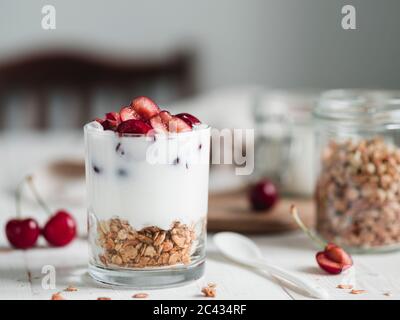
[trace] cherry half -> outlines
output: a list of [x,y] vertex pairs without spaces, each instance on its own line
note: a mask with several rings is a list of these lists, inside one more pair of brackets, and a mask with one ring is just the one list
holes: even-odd
[[76,229],[77,229],[75,220],[71,214],[64,210],[59,210],[53,214],[52,212],[45,202],[39,194],[33,182],[33,178],[30,176],[27,180],[30,187],[37,201],[42,208],[48,213],[50,217],[42,230],[42,234],[49,244],[53,246],[59,247],[64,246],[70,243],[76,236]]
[[202,122],[199,119],[192,115],[188,113],[180,113],[175,115],[175,117],[177,117],[183,120],[184,121],[191,127],[194,125],[200,124]]
[[296,222],[299,226],[309,237],[313,241],[319,245],[324,250],[317,252],[316,257],[317,262],[320,268],[331,274],[339,274],[344,271],[348,269],[353,265],[353,261],[351,257],[344,249],[337,245],[333,243],[327,243],[325,242],[310,231],[304,224],[301,220],[298,214],[297,209],[293,204],[291,207],[291,214]]
[[117,128],[117,132],[121,134],[147,134],[152,128],[150,125],[145,122],[141,120],[131,119],[130,119],[121,123]]

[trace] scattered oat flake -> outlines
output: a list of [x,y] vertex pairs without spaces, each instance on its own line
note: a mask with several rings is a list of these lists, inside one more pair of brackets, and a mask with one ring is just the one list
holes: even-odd
[[69,292],[75,292],[79,290],[75,287],[71,285],[69,286],[65,289],[63,290]]
[[65,299],[61,294],[60,292],[56,292],[58,293],[54,293],[51,298],[51,300],[65,300]]
[[365,290],[358,290],[354,289],[350,291],[350,294],[363,294],[368,292]]
[[109,297],[98,297],[97,300],[113,300]]
[[212,297],[212,298],[216,297],[216,290],[215,286],[210,286],[208,285],[207,287],[203,287],[201,291],[204,295],[206,297]]
[[132,298],[147,298],[149,295],[146,293],[137,293],[133,295]]
[[352,289],[353,287],[352,285],[348,284],[339,284],[337,287],[337,288],[342,289]]
[[206,285],[211,288],[215,288],[217,285],[215,283],[211,282]]

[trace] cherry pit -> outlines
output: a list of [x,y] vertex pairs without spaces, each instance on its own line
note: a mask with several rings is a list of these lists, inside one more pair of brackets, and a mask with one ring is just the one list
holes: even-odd
[[[65,210],[59,210],[53,213],[39,194],[34,184],[32,176],[27,176],[20,184],[17,189],[16,196],[16,218],[9,220],[6,225],[5,230],[7,238],[12,246],[19,249],[27,249],[35,246],[40,235],[42,235],[51,246],[60,247],[67,245],[76,237],[76,223],[72,215]],[[20,206],[22,189],[25,184],[28,184],[41,208],[48,212],[49,218],[42,229],[40,228],[38,223],[35,219],[30,217],[22,218],[21,215],[21,204]]]

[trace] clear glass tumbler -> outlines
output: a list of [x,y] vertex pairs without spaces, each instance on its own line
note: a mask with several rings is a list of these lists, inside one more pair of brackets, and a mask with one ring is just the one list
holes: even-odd
[[141,288],[156,288],[175,285],[199,278],[204,274],[206,239],[206,221],[208,202],[209,156],[210,150],[210,127],[202,125],[190,132],[146,135],[128,134],[121,135],[112,131],[103,131],[95,121],[84,126],[86,150],[86,174],[88,209],[88,226],[90,255],[89,272],[93,278],[103,283]]

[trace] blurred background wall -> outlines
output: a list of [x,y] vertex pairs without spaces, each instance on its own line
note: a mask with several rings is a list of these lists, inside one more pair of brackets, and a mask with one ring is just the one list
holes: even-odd
[[[239,84],[260,83],[271,87],[300,88],[359,87],[398,87],[400,63],[400,44],[398,40],[400,27],[400,0],[323,1],[319,0],[204,0],[198,1],[176,0],[163,1],[147,0],[74,0],[64,1],[56,0],[46,1],[2,0],[0,4],[0,61],[14,55],[46,47],[71,46],[118,55],[133,55],[140,52],[160,54],[173,50],[178,46],[194,46],[197,51],[196,76],[202,91],[219,87]],[[357,31],[345,31],[340,28],[340,8],[345,4],[353,4],[357,10]],[[57,28],[54,32],[41,30],[41,7],[46,4],[55,5],[57,12]]]
[[[0,0],[0,67],[10,61],[18,63],[19,57],[28,57],[34,53],[66,50],[105,57],[108,62],[132,61],[133,66],[142,65],[138,57],[153,58],[166,57],[184,49],[193,54],[190,77],[193,81],[192,90],[185,90],[191,96],[199,96],[220,90],[259,85],[266,88],[301,89],[315,89],[353,87],[380,88],[398,88],[400,75],[400,45],[399,41],[400,21],[398,17],[400,0],[354,0],[350,1],[292,0],[209,0],[194,1],[182,0],[157,1],[153,0],[63,0]],[[44,102],[56,105],[47,117],[52,124],[78,117],[84,121],[107,110],[115,109],[136,94],[148,94],[163,104],[179,100],[182,96],[168,96],[169,88],[164,88],[161,94],[152,87],[152,91],[137,87],[119,96],[103,87],[98,90],[103,97],[94,97],[91,101],[104,101],[85,115],[78,113],[74,115],[71,107],[76,99],[66,92],[41,97],[35,101],[43,109]],[[7,116],[0,116],[8,129],[28,126],[18,121],[26,114],[33,118],[38,112],[29,106],[33,99],[18,93],[10,98],[11,90],[6,89],[7,97],[0,101],[8,111]],[[354,4],[357,14],[357,30],[343,30],[340,24],[342,16],[341,9],[344,4]],[[43,30],[41,26],[42,15],[41,10],[45,4],[55,5],[57,30]],[[218,105],[231,106],[239,99],[233,94],[240,91],[233,89],[230,93],[231,98]],[[219,117],[209,113],[195,112],[213,119]],[[245,117],[240,115],[234,125],[240,125]],[[65,123],[54,126],[68,128],[71,124]],[[85,105],[87,100],[82,99],[75,105]],[[203,101],[197,105],[203,106],[210,103]],[[247,110],[251,103],[240,106]],[[69,113],[60,117],[60,111]],[[27,108],[15,108],[22,105]]]
[[[82,153],[82,124],[96,117],[101,117],[106,111],[117,110],[136,95],[147,95],[173,112],[190,112],[214,128],[256,128],[256,134],[264,125],[270,129],[265,135],[279,140],[274,145],[287,147],[270,132],[281,131],[284,140],[292,122],[291,116],[297,108],[306,115],[307,136],[298,134],[299,150],[311,157],[313,153],[301,144],[312,145],[310,110],[319,89],[356,87],[398,89],[400,81],[399,0],[156,0],[0,0],[0,149],[3,161],[8,164],[0,174],[11,190],[27,170],[27,157],[30,167],[39,166],[56,157],[67,158],[72,152],[67,147],[67,130],[75,134],[71,144],[78,158]],[[342,30],[341,25],[341,9],[346,3],[356,6],[357,30]],[[48,3],[56,7],[56,30],[42,30],[42,7]],[[287,94],[268,96],[268,89],[312,89],[311,98]],[[272,125],[255,114],[257,109],[268,112],[272,109]],[[235,185],[223,175],[209,184],[216,186],[222,180],[222,187]],[[301,162],[296,171],[307,174],[314,168],[303,168]],[[266,95],[265,102],[258,96],[260,86]],[[275,163],[287,165],[279,159]]]

